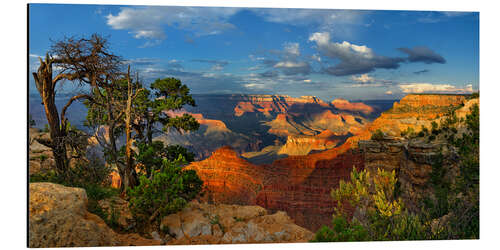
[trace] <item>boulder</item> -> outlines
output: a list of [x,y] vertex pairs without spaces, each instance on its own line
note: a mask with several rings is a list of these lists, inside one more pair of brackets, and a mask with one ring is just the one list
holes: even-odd
[[31,183],[29,187],[29,247],[72,247],[113,246],[118,245],[115,234],[105,223],[101,218],[87,211],[87,197],[84,189],[67,187],[58,184],[48,183]]
[[74,188],[52,183],[30,183],[29,190],[29,247],[84,247],[107,246],[125,246],[158,245],[162,242],[154,239],[146,239],[136,234],[117,234],[110,228],[106,224],[100,217],[87,211],[87,196],[85,190],[80,188]]
[[128,206],[128,202],[124,200],[119,197],[113,196],[115,197],[108,198],[98,201],[99,206],[105,211],[108,216],[107,219],[110,220],[112,216],[115,216],[116,222],[121,229],[126,229],[134,219],[130,210]]

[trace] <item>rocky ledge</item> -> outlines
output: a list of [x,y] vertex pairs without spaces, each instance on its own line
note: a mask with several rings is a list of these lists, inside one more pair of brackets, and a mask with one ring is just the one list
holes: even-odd
[[166,237],[174,238],[168,244],[221,244],[240,243],[272,243],[295,242],[307,242],[313,238],[313,233],[306,229],[294,224],[293,220],[284,212],[280,211],[273,214],[269,214],[266,209],[259,206],[215,205],[193,201],[184,209],[178,213],[167,216],[162,220],[160,228],[166,233]]
[[[29,247],[84,247],[107,246],[132,246],[196,244],[262,243],[295,242],[306,242],[312,239],[313,233],[295,224],[285,212],[277,212],[270,215],[267,210],[258,206],[214,205],[192,201],[181,211],[163,218],[160,225],[160,232],[150,232],[152,239],[147,239],[137,234],[119,234],[112,230],[101,218],[87,211],[87,196],[85,190],[80,188],[74,188],[52,183],[30,183],[29,192]],[[117,198],[120,202],[114,201],[114,207],[122,218],[117,221],[120,227],[125,228],[133,222],[126,201]],[[109,208],[108,201],[104,200],[99,202],[105,211]]]

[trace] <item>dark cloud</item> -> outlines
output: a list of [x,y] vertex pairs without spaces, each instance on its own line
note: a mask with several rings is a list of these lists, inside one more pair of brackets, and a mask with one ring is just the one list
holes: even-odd
[[362,74],[371,72],[378,68],[387,69],[397,69],[400,65],[400,63],[405,61],[405,58],[394,57],[396,58],[382,56],[375,54],[369,47],[349,43],[345,41],[341,43],[331,42],[330,39],[330,35],[327,31],[323,33],[315,33],[310,36],[309,41],[316,42],[317,48],[322,54],[328,58],[341,61],[339,63],[333,66],[327,66],[322,69],[322,72],[337,76],[343,76],[357,74]]
[[276,63],[273,67],[281,70],[283,74],[288,75],[297,75],[299,74],[303,75],[307,75],[311,73],[311,66],[307,62],[287,61],[283,61]]
[[427,47],[419,46],[420,47],[408,48],[399,48],[400,51],[407,54],[409,58],[407,58],[409,62],[422,62],[428,64],[435,63],[439,63],[443,64],[447,61],[440,55],[436,53]]
[[268,78],[277,77],[279,74],[279,72],[275,70],[271,70],[261,73],[259,73],[260,76]]
[[229,62],[228,61],[218,60],[214,60],[198,59],[194,59],[193,62],[197,62],[204,63],[212,64],[212,66],[211,70],[219,71],[223,69],[224,67],[225,66],[229,64]]
[[326,73],[337,76],[343,76],[359,74],[363,74],[371,72],[378,68],[387,69],[395,69],[399,68],[401,62],[406,61],[402,58],[398,58],[382,57],[368,59],[366,60],[353,58],[344,60],[340,63],[334,66],[326,67],[321,70]]
[[427,73],[431,70],[425,69],[424,70],[416,71],[412,73],[419,75],[420,74],[422,74]]
[[273,59],[263,59],[262,61],[261,59],[262,64],[264,64],[266,66],[271,67],[278,63],[278,61]]

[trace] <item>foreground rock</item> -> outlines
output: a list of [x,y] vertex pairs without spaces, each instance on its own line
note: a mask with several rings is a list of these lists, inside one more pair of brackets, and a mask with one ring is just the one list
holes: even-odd
[[278,212],[270,215],[264,208],[257,206],[219,205],[214,205],[193,201],[182,211],[163,218],[160,227],[167,237],[174,238],[166,244],[218,244],[241,243],[264,243],[307,242],[313,238],[313,233],[295,224],[285,212]]
[[156,245],[161,243],[157,241],[145,239],[135,234],[121,235],[116,233],[106,225],[104,221],[98,216],[87,211],[87,196],[85,190],[80,188],[73,188],[51,183],[30,183],[29,190],[29,247],[83,247],[106,246],[129,245]]

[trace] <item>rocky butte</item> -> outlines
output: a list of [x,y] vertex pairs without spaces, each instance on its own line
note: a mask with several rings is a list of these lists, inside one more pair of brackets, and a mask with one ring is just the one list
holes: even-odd
[[[256,165],[242,159],[231,148],[225,147],[216,151],[206,160],[192,163],[188,168],[196,170],[205,184],[205,188],[212,197],[206,198],[216,203],[258,205],[273,211],[285,211],[300,226],[315,231],[330,220],[335,205],[330,196],[331,189],[336,188],[340,180],[348,180],[353,166],[358,169],[382,167],[387,170],[398,170],[398,177],[406,188],[405,199],[410,201],[418,194],[425,194],[422,185],[426,180],[433,157],[436,153],[437,147],[433,144],[418,142],[409,142],[399,137],[402,131],[411,128],[418,132],[423,125],[429,128],[433,121],[439,121],[453,109],[459,114],[468,112],[466,108],[478,99],[468,100],[462,95],[409,95],[394,104],[393,108],[385,112],[378,118],[348,139],[340,146],[317,153],[288,157],[276,160],[271,164]],[[384,142],[369,141],[373,132],[379,129],[392,136]]]

